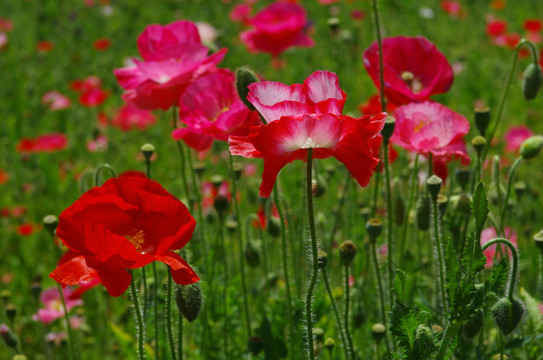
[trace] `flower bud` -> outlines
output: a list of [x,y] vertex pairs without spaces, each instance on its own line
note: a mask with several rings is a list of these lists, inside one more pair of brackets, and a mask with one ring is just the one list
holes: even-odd
[[243,168],[242,164],[238,162],[234,162],[233,165],[233,169],[235,177],[238,181],[241,177],[241,173],[242,175]]
[[367,233],[372,243],[375,243],[377,239],[381,234],[383,229],[383,226],[382,221],[376,218],[372,218],[367,221],[366,226]]
[[522,86],[523,95],[526,100],[532,100],[536,97],[539,90],[543,82],[543,76],[541,66],[537,64],[532,63],[527,66],[524,72],[524,78]]
[[339,28],[340,22],[339,18],[335,17],[332,17],[327,20],[327,23],[333,35],[337,34],[337,32]]
[[6,324],[0,324],[0,336],[4,341],[7,346],[15,350],[18,346],[18,341],[17,339]]
[[17,313],[17,310],[15,305],[11,303],[10,303],[5,306],[5,312],[7,317],[11,320],[13,320],[15,317]]
[[198,177],[201,177],[205,171],[206,167],[204,163],[194,163],[193,166],[193,170]]
[[433,351],[434,345],[434,341],[433,339],[434,335],[431,329],[428,326],[420,324],[417,328],[415,332],[415,338],[413,344],[413,348],[414,352],[418,355],[417,358],[421,359],[429,355]]
[[326,267],[327,263],[327,253],[321,250],[318,250],[318,263],[319,269],[323,269]]
[[360,216],[367,222],[368,221],[371,214],[371,208],[369,207],[361,207],[359,211]]
[[223,217],[226,213],[228,211],[229,203],[227,196],[223,195],[217,195],[214,200],[214,207],[216,211],[220,217]]
[[46,230],[51,234],[55,234],[56,229],[58,225],[58,220],[57,216],[50,214],[51,215],[46,215],[43,219],[43,225]]
[[427,196],[423,196],[418,199],[416,206],[416,219],[417,227],[421,230],[428,230],[430,226],[430,198]]
[[252,355],[256,356],[261,352],[262,348],[262,341],[260,337],[258,336],[251,336],[249,339],[248,344],[248,348]]
[[435,175],[432,175],[431,177],[427,179],[426,183],[427,189],[429,192],[431,196],[434,201],[436,200],[441,188],[442,182],[443,182],[441,178]]
[[539,135],[535,135],[527,139],[521,144],[520,151],[520,155],[525,159],[531,159],[537,156],[541,150],[543,146],[543,136]]
[[384,324],[380,323],[376,323],[372,326],[371,330],[372,332],[372,336],[375,341],[378,342],[384,338],[386,334],[386,328]]
[[385,142],[386,144],[392,135],[394,131],[395,127],[395,118],[390,115],[388,115],[381,133]]
[[256,246],[254,245],[252,241],[248,241],[245,243],[245,247],[244,252],[245,258],[250,267],[254,268],[258,266],[260,263],[260,253]]
[[259,81],[259,80],[255,73],[246,67],[241,67],[236,70],[235,75],[235,83],[238,94],[240,98],[244,103],[250,110],[255,110],[255,107],[247,100],[247,96],[249,92],[248,86],[253,83]]
[[267,222],[267,230],[270,235],[275,238],[279,237],[281,234],[281,225],[280,220],[274,217],[268,217]]
[[314,336],[316,337],[317,342],[322,342],[324,339],[324,331],[322,328],[315,327],[312,331]]
[[477,135],[471,140],[471,144],[479,156],[480,155],[486,145],[487,141],[486,140],[483,136],[479,135]]
[[486,107],[476,108],[475,111],[475,124],[481,136],[484,137],[488,126],[490,122],[490,110],[489,108],[485,106]]
[[34,298],[38,299],[40,294],[42,290],[41,283],[37,281],[30,283],[30,292]]
[[538,231],[533,237],[535,244],[539,249],[542,254],[543,254],[543,230]]
[[463,193],[458,195],[454,196],[454,202],[452,201],[453,197],[451,197],[451,202],[455,210],[460,213],[465,215],[469,215],[471,212],[471,205],[470,198],[467,194]]
[[455,177],[458,183],[462,188],[464,191],[466,188],[469,184],[471,174],[471,170],[468,168],[457,168],[455,171]]
[[179,310],[183,315],[187,321],[192,322],[197,318],[203,302],[203,296],[201,290],[200,284],[201,283],[197,282],[192,284],[184,286],[180,285],[176,286],[175,295],[175,299],[177,306]]
[[357,248],[355,244],[351,241],[350,240],[346,240],[339,245],[339,249],[340,259],[343,265],[347,267],[350,266],[350,265],[356,254]]
[[225,221],[225,226],[227,230],[230,234],[233,234],[237,229],[238,225],[237,221],[236,221],[232,219],[227,219],[226,223]]
[[503,297],[495,303],[491,310],[494,317],[498,326],[501,330],[504,335],[508,335],[517,327],[521,320],[524,312],[524,307],[521,301],[514,299],[510,299],[506,297]]
[[154,145],[150,144],[151,143],[147,143],[140,147],[142,148],[140,149],[146,161],[150,161],[151,158],[154,153],[155,149]]
[[463,324],[463,336],[468,339],[474,338],[480,331],[482,329],[484,317],[483,309],[480,308],[476,310],[474,314],[466,320]]
[[322,176],[318,175],[316,179],[312,179],[312,192],[313,196],[317,197],[317,198],[322,196],[326,192],[327,186],[326,182]]
[[330,338],[326,338],[324,345],[331,354],[335,345],[335,343],[334,339]]

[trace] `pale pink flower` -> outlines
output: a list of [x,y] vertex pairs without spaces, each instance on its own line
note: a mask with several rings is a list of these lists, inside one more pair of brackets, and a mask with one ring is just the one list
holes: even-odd
[[[34,321],[39,321],[45,324],[48,324],[59,318],[65,317],[60,294],[57,287],[52,287],[43,291],[40,296],[40,300],[45,307],[39,309],[37,313],[32,316]],[[66,307],[68,312],[76,306],[80,306],[84,302],[80,299],[71,299],[70,297],[74,291],[74,289],[70,287],[65,287],[62,291],[65,299]]]
[[[506,245],[500,244],[500,252],[497,251],[498,245],[493,245],[486,249],[483,253],[487,260],[484,268],[491,268],[494,264],[494,260],[500,260],[500,255],[507,254],[508,258],[511,259],[511,256],[509,248]],[[481,236],[481,241],[480,239],[481,246],[485,244],[493,239],[498,237],[496,231],[493,227],[483,229]],[[506,238],[518,249],[517,235],[510,227],[506,227],[504,230]]]
[[49,108],[50,110],[55,111],[65,109],[71,107],[71,100],[65,96],[61,93],[55,90],[46,92],[41,99],[41,103]]
[[91,152],[103,152],[107,150],[108,144],[108,138],[104,135],[98,135],[98,136],[94,138],[87,141],[87,149]]

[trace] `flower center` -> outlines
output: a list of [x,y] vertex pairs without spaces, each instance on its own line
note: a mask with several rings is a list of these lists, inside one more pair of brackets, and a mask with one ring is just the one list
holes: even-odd
[[145,238],[143,230],[137,230],[137,232],[131,236],[129,235],[125,235],[125,236],[135,247],[138,252],[143,253],[142,249],[143,243],[144,245]]
[[414,76],[414,74],[408,71],[404,71],[401,75],[402,80],[408,85],[413,93],[416,94],[420,93],[422,90],[422,84],[419,79]]
[[309,137],[304,144],[299,147],[303,149],[314,148],[316,148],[323,147],[314,141]]

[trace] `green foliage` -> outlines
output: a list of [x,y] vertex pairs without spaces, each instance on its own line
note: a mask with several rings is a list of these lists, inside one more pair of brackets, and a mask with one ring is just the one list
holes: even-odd
[[276,335],[272,329],[272,325],[265,315],[259,328],[259,332],[262,340],[262,348],[264,355],[264,360],[278,360],[285,357],[287,354],[287,348],[285,342],[280,337]]
[[488,207],[488,203],[486,194],[483,183],[479,182],[476,187],[472,199],[472,211],[474,215],[475,219],[475,225],[476,229],[477,239],[479,239],[489,212]]

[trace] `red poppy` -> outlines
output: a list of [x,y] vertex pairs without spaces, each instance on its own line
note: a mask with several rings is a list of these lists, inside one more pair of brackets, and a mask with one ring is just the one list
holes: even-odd
[[4,170],[0,169],[0,185],[3,184],[8,181],[10,176],[9,173],[5,172]]
[[104,51],[108,49],[111,45],[111,39],[107,38],[99,38],[93,42],[93,48],[98,51]]
[[40,52],[46,52],[50,51],[54,49],[54,43],[50,41],[41,41],[37,43],[37,50]]
[[13,24],[12,20],[5,18],[0,17],[0,31],[10,32],[13,28]]
[[486,34],[493,38],[505,34],[507,30],[507,24],[506,22],[502,20],[496,19],[497,20],[492,20],[487,23],[486,28]]
[[[375,94],[368,99],[365,103],[359,105],[358,110],[364,115],[374,115],[378,114],[382,112],[382,107],[379,95]],[[386,104],[386,111],[391,114],[397,107],[397,105],[389,101]]]
[[77,79],[73,81],[70,83],[70,87],[74,90],[78,92],[86,92],[94,88],[100,88],[102,84],[102,80],[99,77],[92,75],[89,76],[83,79]]
[[99,88],[92,88],[82,93],[79,98],[79,103],[84,106],[89,107],[96,107],[100,105],[110,96],[110,92]]
[[34,231],[34,225],[29,223],[24,223],[26,224],[22,224],[17,227],[17,232],[19,235],[26,236],[31,236]]
[[183,248],[191,238],[196,223],[184,204],[168,192],[157,182],[145,178],[124,176],[110,179],[101,186],[92,188],[60,214],[57,235],[67,247],[74,252],[74,257],[64,263],[51,273],[50,277],[63,285],[74,285],[98,277],[111,296],[119,296],[129,287],[132,277],[128,270],[142,267],[154,261],[161,261],[170,267],[174,281],[184,286],[200,280],[196,274],[190,267],[174,250]]
[[64,134],[58,133],[52,133],[39,136],[35,138],[24,138],[19,141],[16,147],[16,150],[21,153],[32,153],[51,152],[63,150],[67,147],[68,143],[68,138]]
[[[453,83],[453,72],[451,66],[443,54],[432,43],[422,36],[410,37],[399,36],[391,38],[384,39],[383,43],[384,81],[386,98],[396,104],[402,104],[425,101],[435,94],[447,92]],[[363,58],[365,67],[377,88],[380,89],[379,51],[377,42],[373,42],[369,48],[364,51]]]
[[249,136],[229,136],[230,152],[234,155],[240,155],[247,158],[264,158],[263,179],[260,188],[260,196],[269,197],[278,174],[282,167],[295,160],[306,160],[308,148],[313,149],[314,158],[323,159],[333,156],[345,165],[362,187],[367,186],[378,161],[371,149],[371,144],[384,125],[386,117],[385,113],[372,117],[368,116],[358,119],[341,115],[346,95],[339,87],[339,80],[335,74],[325,71],[317,71],[308,77],[303,84],[286,85],[278,82],[267,81],[250,84],[247,98],[267,121],[268,125],[251,126]]
[[529,32],[540,32],[542,29],[542,21],[538,19],[528,19],[524,21],[523,26],[524,29]]
[[250,24],[255,28],[244,32],[240,36],[242,41],[244,42],[251,52],[266,52],[276,57],[288,48],[295,46],[310,47],[314,45],[314,41],[305,32],[305,28],[307,24],[307,18],[305,9],[300,5],[296,3],[290,3],[283,1],[278,1],[266,7],[250,20]]

